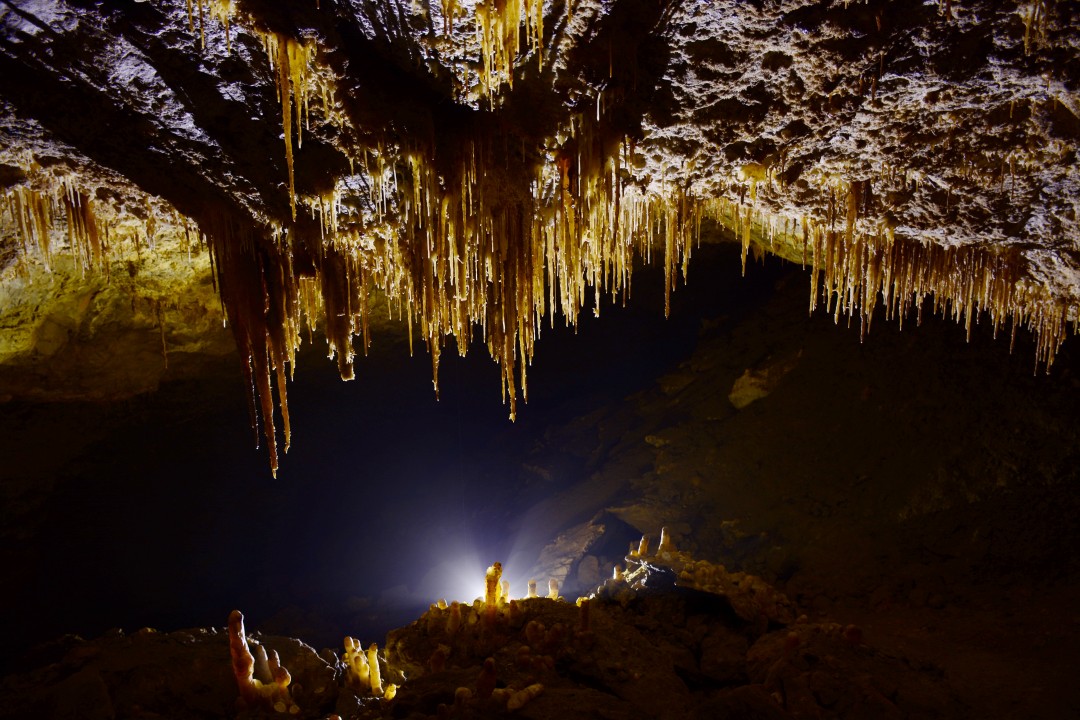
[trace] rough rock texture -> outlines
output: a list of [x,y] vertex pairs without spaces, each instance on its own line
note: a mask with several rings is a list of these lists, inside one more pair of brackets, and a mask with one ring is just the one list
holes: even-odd
[[9,278],[0,288],[4,311],[0,318],[0,398],[34,400],[120,398],[156,389],[161,380],[198,376],[211,358],[235,352],[235,347],[220,318],[220,304],[212,285],[212,278],[205,254],[193,258],[186,253],[170,253],[160,249],[146,251],[141,261],[133,258],[117,269],[123,274],[107,277],[100,273],[81,275],[66,258],[55,259],[52,271],[33,268],[26,276]]
[[[225,632],[212,628],[162,633],[147,627],[129,636],[119,631],[91,642],[70,635],[40,649],[41,667],[25,674],[7,676],[0,684],[0,717],[85,718],[183,717],[214,718],[237,716],[239,695],[229,661],[229,643]],[[292,673],[291,693],[314,713],[333,708],[338,692],[336,658],[328,662],[307,645],[293,638],[256,636],[251,641],[279,653],[282,663]]]
[[[380,665],[383,681],[396,684],[392,698],[353,684],[343,660],[327,649],[318,654],[296,639],[255,636],[247,641],[277,652],[292,678],[288,687],[296,716],[360,718],[467,718],[516,716],[526,718],[612,718],[747,717],[750,712],[766,718],[825,717],[960,718],[966,713],[932,668],[919,667],[903,657],[881,652],[865,644],[859,628],[832,624],[747,622],[727,596],[672,586],[672,571],[658,554],[625,581],[611,582],[579,605],[545,598],[434,606],[412,624],[390,632]],[[285,716],[285,712],[241,705],[230,669],[228,640],[216,630],[193,630],[162,634],[147,629],[127,638],[119,633],[90,642],[68,637],[41,652],[54,655],[53,662],[29,673],[7,677],[0,685],[0,716],[123,718],[161,715],[170,717]]]
[[[501,365],[512,413],[541,319],[562,311],[573,321],[588,289],[625,292],[633,256],[662,255],[669,289],[686,265],[699,222],[710,217],[738,231],[741,241],[812,265],[811,302],[869,321],[877,304],[900,316],[927,294],[960,318],[988,311],[995,327],[1020,322],[1035,330],[1039,360],[1051,363],[1079,303],[1076,152],[1080,129],[1077,10],[1066,2],[653,2],[648,0],[467,2],[227,2],[95,3],[21,1],[0,8],[0,251],[8,297],[63,247],[77,259],[81,278],[54,309],[18,297],[4,307],[33,307],[5,324],[44,337],[31,345],[38,363],[78,321],[79,301],[100,278],[121,276],[124,245],[201,237],[212,256],[225,310],[274,452],[273,397],[286,409],[283,384],[304,324],[321,326],[344,377],[352,377],[353,335],[367,336],[369,292],[380,287],[428,345],[434,372],[448,334],[462,347],[479,335]],[[204,332],[180,304],[156,323],[181,338]],[[206,280],[137,273],[137,284],[168,285],[174,298]],[[101,322],[146,326],[144,313],[106,313]],[[60,392],[76,395],[95,379]]]

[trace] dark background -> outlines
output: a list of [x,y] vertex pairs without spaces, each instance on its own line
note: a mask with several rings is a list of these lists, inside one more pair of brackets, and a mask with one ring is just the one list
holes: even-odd
[[[345,634],[378,641],[441,597],[466,600],[481,594],[483,569],[499,559],[519,586],[540,550],[567,526],[618,504],[671,511],[687,523],[682,542],[702,557],[764,575],[816,616],[855,617],[899,639],[927,636],[925,651],[948,667],[970,668],[974,697],[1016,692],[991,670],[1029,668],[1033,677],[1071,672],[1067,645],[1080,630],[1070,599],[1076,594],[1079,375],[1075,338],[1067,340],[1049,374],[1035,368],[1033,342],[1023,331],[1010,355],[1007,336],[994,340],[984,318],[968,344],[962,326],[926,311],[922,327],[876,319],[867,338],[821,311],[807,316],[808,272],[773,258],[756,264],[740,279],[738,247],[730,244],[697,248],[688,284],[675,291],[670,319],[663,316],[662,271],[640,268],[627,307],[604,300],[599,318],[584,312],[577,329],[545,324],[529,374],[529,401],[512,424],[500,399],[498,368],[479,345],[461,359],[452,345],[443,352],[437,401],[426,350],[409,357],[404,336],[377,336],[353,383],[340,382],[320,340],[302,350],[289,394],[294,443],[275,480],[254,443],[237,359],[229,357],[199,381],[166,383],[157,393],[118,403],[17,404],[0,407],[0,479],[4,518],[0,549],[5,667],[14,670],[34,662],[28,649],[66,632],[93,638],[111,628],[222,626],[233,607],[244,611],[249,629],[298,636],[316,647],[337,647]],[[738,412],[725,399],[742,371],[792,357],[798,362],[770,396]],[[551,511],[595,487],[617,487],[591,504]]]

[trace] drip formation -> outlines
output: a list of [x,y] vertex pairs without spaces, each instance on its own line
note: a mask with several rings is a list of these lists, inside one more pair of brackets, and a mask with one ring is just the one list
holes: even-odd
[[[467,8],[455,0],[441,0],[433,30],[449,42],[471,27],[456,55],[476,53],[465,73],[468,97],[485,100],[444,117],[429,108],[412,127],[397,119],[373,127],[369,117],[396,117],[356,100],[357,89],[341,86],[342,51],[324,47],[322,36],[265,29],[226,0],[187,0],[188,25],[205,46],[207,18],[215,18],[226,30],[226,52],[233,52],[237,33],[249,32],[261,42],[277,99],[284,150],[287,217],[255,216],[228,203],[210,204],[184,218],[170,209],[168,223],[198,237],[210,254],[225,314],[239,347],[256,437],[265,441],[272,471],[278,470],[277,408],[284,451],[292,442],[287,389],[301,341],[320,330],[343,379],[354,378],[355,338],[366,352],[374,291],[385,295],[390,315],[407,323],[410,345],[416,335],[429,352],[436,393],[440,355],[451,337],[461,355],[478,340],[500,367],[502,396],[513,419],[528,390],[527,373],[542,327],[560,315],[571,326],[590,304],[597,313],[604,293],[616,302],[629,299],[634,264],[657,256],[664,269],[666,308],[706,221],[718,223],[742,243],[744,269],[750,249],[779,253],[811,268],[810,311],[822,306],[836,317],[859,318],[861,334],[868,330],[877,305],[900,322],[932,296],[934,312],[950,313],[970,331],[982,312],[989,313],[994,330],[1026,326],[1036,337],[1036,362],[1047,367],[1080,313],[1078,299],[1058,296],[1029,277],[1020,248],[982,244],[929,243],[907,233],[874,199],[914,181],[893,168],[874,177],[829,175],[818,182],[817,197],[796,216],[761,201],[779,180],[774,166],[764,162],[736,163],[725,192],[703,197],[686,186],[641,182],[636,174],[644,162],[634,146],[640,135],[623,100],[637,68],[620,68],[609,53],[606,79],[583,87],[594,95],[522,133],[505,119],[529,62],[541,73],[554,33],[541,0],[486,0]],[[28,160],[25,182],[9,188],[0,199],[0,222],[18,234],[23,261],[49,264],[58,248],[75,256],[83,272],[109,271],[111,247],[119,241],[115,212],[76,180],[56,179]],[[350,171],[327,170],[318,185],[297,170],[305,135],[341,154]],[[1045,3],[1032,3],[1022,11],[1025,51],[1044,43],[1048,33]],[[142,238],[150,245],[162,215],[144,212]],[[562,3],[559,24],[572,23],[575,6]]]

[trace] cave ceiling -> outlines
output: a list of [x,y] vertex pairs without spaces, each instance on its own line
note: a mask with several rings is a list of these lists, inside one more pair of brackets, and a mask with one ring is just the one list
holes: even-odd
[[[922,309],[925,300],[966,324],[983,318],[1006,335],[1021,326],[1033,333],[1037,363],[1046,368],[1075,324],[1080,303],[1080,173],[1080,12],[1069,2],[528,0],[75,1],[3,0],[0,20],[0,397],[110,396],[152,387],[169,361],[238,349],[272,463],[289,434],[285,387],[301,341],[323,336],[343,378],[351,378],[375,322],[396,322],[430,352],[436,384],[440,351],[482,340],[499,365],[510,415],[527,388],[526,368],[543,323],[573,321],[600,294],[625,297],[635,261],[662,263],[668,292],[682,280],[698,240],[725,237],[742,243],[744,253],[772,252],[810,268],[810,305],[867,326],[876,308],[895,319]],[[274,428],[275,395],[285,428]]]

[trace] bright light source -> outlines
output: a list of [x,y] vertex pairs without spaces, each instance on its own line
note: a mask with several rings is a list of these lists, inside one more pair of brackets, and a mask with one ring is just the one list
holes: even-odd
[[[502,560],[498,551],[485,552],[472,547],[464,548],[459,544],[438,548],[443,557],[434,559],[433,567],[420,582],[418,593],[426,598],[427,602],[433,603],[440,599],[470,603],[485,596],[485,572],[494,562]],[[503,561],[502,580],[509,582],[509,598],[522,598],[526,596],[528,579],[524,574],[529,569],[517,554],[519,562],[512,564]]]

